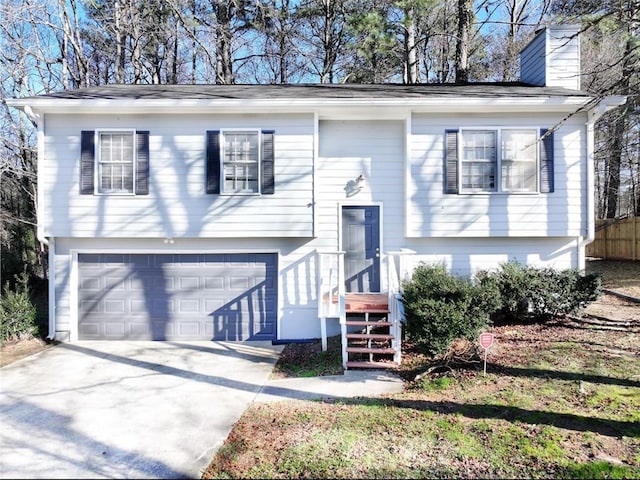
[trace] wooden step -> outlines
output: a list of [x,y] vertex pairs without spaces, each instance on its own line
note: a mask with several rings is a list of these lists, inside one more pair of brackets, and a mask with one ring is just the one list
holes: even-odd
[[361,368],[390,369],[395,369],[399,366],[395,363],[387,362],[381,362],[359,361],[348,361],[346,363],[347,369],[352,368]]
[[345,308],[347,313],[389,313],[388,299],[388,295],[384,293],[347,293],[345,296]]
[[390,310],[383,308],[372,307],[364,306],[354,306],[346,305],[345,308],[346,313],[359,313],[382,314],[388,314]]
[[387,347],[380,348],[370,347],[347,347],[346,350],[349,353],[361,353],[384,354],[396,354],[395,349]]
[[349,326],[362,326],[366,327],[369,326],[373,328],[380,327],[389,326],[393,326],[392,322],[384,321],[369,321],[369,322],[362,320],[346,320],[345,324]]
[[367,340],[365,339],[378,340],[393,340],[394,336],[389,334],[367,334],[351,333],[346,335],[346,339],[362,339]]

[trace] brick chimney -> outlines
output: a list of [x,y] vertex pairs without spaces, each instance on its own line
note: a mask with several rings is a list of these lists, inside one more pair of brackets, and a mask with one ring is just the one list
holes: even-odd
[[520,78],[522,82],[538,86],[559,87],[576,90],[580,90],[580,39],[579,35],[580,25],[554,25],[544,27],[537,31],[531,42],[520,51]]

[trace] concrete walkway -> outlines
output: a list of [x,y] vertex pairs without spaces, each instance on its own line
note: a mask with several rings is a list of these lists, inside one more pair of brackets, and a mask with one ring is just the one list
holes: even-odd
[[402,390],[402,383],[398,378],[383,372],[349,372],[344,376],[278,380],[268,378],[283,346],[274,346],[269,342],[226,343],[221,342],[79,342],[60,345],[0,369],[0,478],[199,478],[237,420],[252,402],[376,395]]
[[372,371],[348,370],[342,375],[319,377],[282,379],[268,380],[256,398],[255,402],[268,402],[292,399],[313,400],[360,397],[369,397],[403,392],[403,383],[400,377],[389,372],[383,371]]

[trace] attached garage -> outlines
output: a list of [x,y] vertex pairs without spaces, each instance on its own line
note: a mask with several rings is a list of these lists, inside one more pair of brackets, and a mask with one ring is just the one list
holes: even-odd
[[255,254],[78,254],[78,332],[80,340],[276,340],[277,298],[277,254],[259,253]]

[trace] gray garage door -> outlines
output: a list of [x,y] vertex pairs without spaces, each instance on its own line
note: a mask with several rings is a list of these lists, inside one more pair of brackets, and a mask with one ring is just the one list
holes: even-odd
[[79,340],[115,340],[120,339],[143,340],[266,340],[276,339],[277,279],[277,254],[189,254],[185,255],[133,254],[79,254]]

